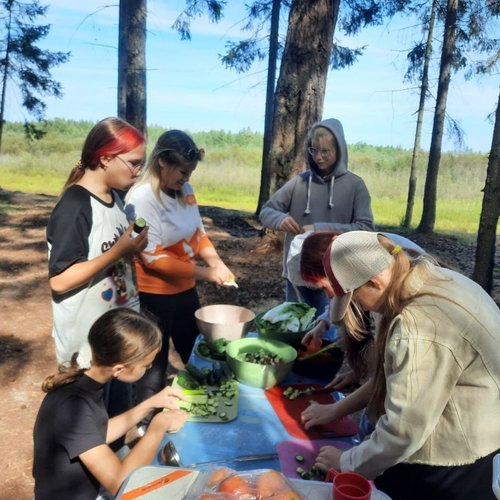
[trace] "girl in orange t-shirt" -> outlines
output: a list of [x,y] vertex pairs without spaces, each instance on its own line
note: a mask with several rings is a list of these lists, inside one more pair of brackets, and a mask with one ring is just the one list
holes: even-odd
[[[140,294],[141,309],[148,311],[158,318],[163,335],[163,347],[153,364],[152,368],[138,384],[136,396],[140,402],[163,387],[167,371],[169,340],[171,336],[183,362],[187,362],[198,334],[194,313],[200,306],[195,282],[201,280],[222,284],[235,278],[221,259],[205,232],[192,187],[188,182],[198,163],[203,159],[204,151],[198,148],[191,137],[179,130],[169,130],[160,136],[149,158],[146,169],[137,183],[127,196],[126,212],[129,219],[145,218],[148,226],[148,245],[137,261],[136,267]],[[206,265],[198,265],[199,259]]]

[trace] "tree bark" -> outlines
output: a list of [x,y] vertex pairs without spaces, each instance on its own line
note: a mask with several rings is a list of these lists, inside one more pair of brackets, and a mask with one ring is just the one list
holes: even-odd
[[264,204],[269,198],[270,194],[270,152],[272,133],[274,110],[274,97],[276,81],[276,70],[278,54],[279,17],[280,13],[281,0],[273,0],[272,7],[271,24],[269,48],[265,112],[265,119],[263,143],[263,149],[259,198],[256,213],[258,215]]
[[429,155],[424,192],[422,217],[416,231],[420,233],[433,233],[436,219],[437,184],[441,155],[442,140],[444,129],[447,99],[453,61],[453,52],[455,48],[456,38],[456,31],[458,0],[448,0],[447,5],[443,44],[441,57],[439,79],[430,150]]
[[3,131],[5,120],[4,121],[5,109],[6,96],[7,86],[7,82],[10,65],[10,42],[11,36],[12,14],[11,8],[8,12],[7,32],[7,36],[5,44],[5,52],[3,69],[2,76],[0,107],[0,153],[2,148],[3,136]]
[[128,12],[128,1],[124,0],[120,0],[119,7],[119,27],[118,50],[118,71],[117,94],[117,116],[123,119],[126,119],[126,104],[127,82],[127,69],[128,39],[128,23],[129,19]]
[[414,145],[413,150],[410,171],[406,211],[402,226],[408,228],[411,226],[417,182],[417,161],[420,155],[421,149],[421,138],[424,110],[425,112],[425,103],[428,91],[428,77],[430,60],[432,52],[432,43],[435,19],[438,2],[438,0],[433,0],[429,21],[422,74],[419,103],[417,115],[417,120]]
[[496,241],[496,233],[500,212],[500,94],[497,106],[495,122],[491,149],[488,162],[487,174],[485,184],[476,249],[475,264],[473,275],[473,279],[485,289],[488,293],[492,294],[493,274],[495,263]]
[[293,0],[290,11],[287,35],[275,96],[275,107],[270,156],[271,164],[270,193],[281,187],[290,177],[304,169],[307,130],[312,124],[320,119],[322,115],[327,75],[333,42],[333,36],[338,14],[340,0],[310,0],[306,2],[299,0]]
[[119,57],[118,108],[118,114],[145,134],[147,126],[146,119],[146,61],[145,57],[147,0],[120,0]]

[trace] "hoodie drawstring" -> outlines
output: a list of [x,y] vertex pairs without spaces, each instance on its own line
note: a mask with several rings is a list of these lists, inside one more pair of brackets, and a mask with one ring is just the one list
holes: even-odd
[[[308,182],[306,200],[306,207],[304,213],[305,215],[309,215],[311,213],[310,206],[311,189],[312,179],[312,175],[311,172],[308,178]],[[332,176],[329,183],[329,191],[328,206],[330,209],[334,207],[333,198],[333,189],[336,177]]]
[[312,177],[312,173],[310,173],[308,179],[307,195],[306,200],[306,207],[304,213],[305,215],[309,215],[311,213],[310,208],[310,201],[311,187]]
[[328,205],[330,209],[334,207],[333,198],[333,189],[335,181],[335,177],[333,176],[332,176],[330,181],[329,192],[329,200]]

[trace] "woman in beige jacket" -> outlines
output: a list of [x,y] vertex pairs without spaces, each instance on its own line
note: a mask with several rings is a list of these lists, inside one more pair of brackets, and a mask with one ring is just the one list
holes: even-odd
[[354,231],[337,236],[324,256],[325,270],[335,293],[331,306],[331,321],[342,323],[350,335],[362,334],[361,310],[378,312],[382,318],[376,341],[377,367],[368,411],[377,422],[376,427],[369,439],[346,452],[331,446],[322,448],[316,460],[317,468],[358,472],[375,481],[377,488],[388,493],[393,500],[494,498],[491,488],[492,458],[500,449],[500,310],[490,296],[477,284],[460,274],[437,266],[424,257],[411,260],[399,246],[381,234],[362,231]]

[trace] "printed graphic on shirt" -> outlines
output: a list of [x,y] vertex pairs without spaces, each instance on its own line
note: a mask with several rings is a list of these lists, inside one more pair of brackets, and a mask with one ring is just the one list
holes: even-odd
[[125,259],[120,259],[110,269],[110,276],[114,283],[116,288],[117,297],[116,298],[116,305],[124,305],[130,298],[137,295],[136,279],[134,266],[130,262]]
[[107,251],[112,248],[112,247],[119,239],[124,233],[126,231],[126,227],[122,224],[119,224],[121,225],[115,227],[115,230],[112,239],[107,239],[101,243],[100,247],[101,253],[105,253]]

